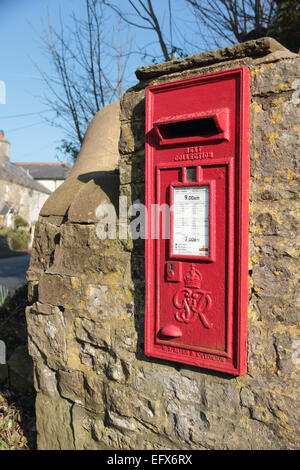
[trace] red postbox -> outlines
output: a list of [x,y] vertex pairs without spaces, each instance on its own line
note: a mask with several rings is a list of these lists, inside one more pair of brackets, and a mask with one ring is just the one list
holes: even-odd
[[152,86],[146,88],[146,201],[147,213],[146,236],[146,298],[145,321],[145,355],[239,375],[246,373],[248,247],[249,121],[249,70],[243,67],[188,79]]

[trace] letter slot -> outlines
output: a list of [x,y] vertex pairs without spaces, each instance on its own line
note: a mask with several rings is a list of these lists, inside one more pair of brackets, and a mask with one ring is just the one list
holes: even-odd
[[159,139],[160,145],[165,145],[176,144],[183,141],[188,142],[200,142],[229,140],[229,109],[222,109],[213,111],[193,113],[194,114],[186,114],[175,116],[164,117],[154,123],[154,128]]

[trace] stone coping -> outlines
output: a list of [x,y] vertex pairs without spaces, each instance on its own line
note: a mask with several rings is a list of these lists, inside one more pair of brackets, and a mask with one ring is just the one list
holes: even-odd
[[296,57],[299,55],[291,52],[274,39],[270,37],[266,37],[255,40],[252,40],[225,48],[203,52],[180,59],[153,65],[139,67],[135,72],[137,77],[141,81],[146,80],[163,75],[190,69],[198,67],[202,67],[226,61],[249,57],[250,58],[259,58],[271,54],[281,52],[280,57],[282,59],[282,53],[285,53],[287,57]]

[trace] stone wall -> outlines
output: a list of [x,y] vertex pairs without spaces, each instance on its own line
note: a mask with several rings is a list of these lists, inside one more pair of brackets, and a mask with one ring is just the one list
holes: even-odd
[[[297,226],[298,194],[296,149],[300,129],[297,120],[297,107],[300,103],[299,56],[292,54],[273,40],[265,38],[222,50],[212,51],[169,63],[141,68],[137,72],[140,83],[126,92],[121,102],[121,134],[119,144],[119,173],[99,170],[85,174],[78,174],[68,179],[48,201],[41,214],[36,231],[30,268],[28,273],[30,306],[27,310],[29,350],[34,362],[38,442],[39,449],[299,449],[299,365],[296,300],[297,278]],[[250,225],[248,339],[248,374],[237,377],[146,357],[143,352],[144,296],[144,240],[101,240],[97,237],[95,209],[102,202],[111,200],[115,205],[118,194],[129,196],[128,205],[137,200],[144,201],[144,104],[146,86],[233,68],[248,66],[251,74],[251,138]]]

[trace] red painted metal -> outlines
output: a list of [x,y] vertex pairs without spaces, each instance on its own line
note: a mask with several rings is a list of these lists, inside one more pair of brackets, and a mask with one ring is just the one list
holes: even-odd
[[[146,88],[146,202],[148,218],[146,226],[146,298],[145,321],[145,351],[146,355],[238,375],[246,374],[248,246],[249,124],[249,72],[246,67],[221,72]],[[164,217],[151,209],[153,204],[171,206],[171,212]],[[158,236],[153,237],[153,226],[159,225]],[[170,221],[170,237],[165,226]]]

